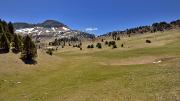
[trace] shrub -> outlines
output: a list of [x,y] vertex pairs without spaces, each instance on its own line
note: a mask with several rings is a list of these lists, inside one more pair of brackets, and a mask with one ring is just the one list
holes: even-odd
[[124,47],[124,44],[121,44],[121,47]]
[[91,48],[94,48],[94,45],[92,43]]
[[81,41],[79,45],[82,46],[82,45]]
[[88,45],[87,48],[91,48],[91,45]]
[[108,45],[108,41],[105,41],[105,45]]
[[112,49],[117,48],[117,45],[113,45]]
[[93,43],[92,45],[88,45],[87,48],[94,48],[94,47]]
[[76,45],[73,45],[73,47],[76,47]]
[[110,41],[108,44],[109,48],[111,45],[116,45],[116,42],[114,41]]
[[117,40],[120,40],[120,37],[118,37]]
[[96,47],[100,49],[102,48],[102,47],[101,43],[97,43]]
[[146,40],[146,43],[151,43],[151,41],[150,40]]
[[112,41],[111,44],[114,45],[117,43],[114,41]]
[[111,45],[111,40],[108,44],[109,48]]
[[53,49],[49,49],[45,52],[48,54],[52,56],[53,54]]

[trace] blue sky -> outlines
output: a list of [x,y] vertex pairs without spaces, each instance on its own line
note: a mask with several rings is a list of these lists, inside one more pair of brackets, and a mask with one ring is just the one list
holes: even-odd
[[17,22],[23,22],[36,23],[41,22],[47,19],[53,19],[62,22],[67,25],[71,28],[85,31],[86,29],[90,31],[91,30],[95,30],[91,33],[102,34],[110,31],[119,30],[123,30],[128,28],[135,27],[141,25],[148,25],[154,22],[164,21],[168,21],[168,22],[173,20],[180,19],[180,0],[0,0],[0,18],[8,21]]

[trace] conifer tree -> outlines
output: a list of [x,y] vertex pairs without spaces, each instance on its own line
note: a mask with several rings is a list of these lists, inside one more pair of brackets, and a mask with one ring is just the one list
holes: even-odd
[[16,52],[20,52],[22,48],[22,43],[20,38],[19,35],[15,34],[14,37],[14,47]]
[[4,32],[3,30],[3,26],[0,21],[0,33],[2,34]]
[[37,58],[37,49],[34,42],[32,40],[30,36],[29,35],[25,36],[25,37],[23,41],[23,47],[21,55],[21,58],[24,60],[33,60],[36,56]]
[[9,52],[10,47],[10,43],[5,33],[2,33],[2,36],[0,38],[0,49],[1,47],[4,51]]
[[14,33],[14,28],[12,23],[10,21],[8,24],[9,33],[13,34],[12,35],[13,37]]

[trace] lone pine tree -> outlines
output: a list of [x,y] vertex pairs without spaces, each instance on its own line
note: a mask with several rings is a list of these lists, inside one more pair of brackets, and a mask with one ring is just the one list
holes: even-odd
[[30,36],[29,35],[25,36],[25,37],[23,41],[23,47],[21,55],[21,59],[26,60],[33,60],[36,56],[37,58],[37,49],[34,42],[32,40]]

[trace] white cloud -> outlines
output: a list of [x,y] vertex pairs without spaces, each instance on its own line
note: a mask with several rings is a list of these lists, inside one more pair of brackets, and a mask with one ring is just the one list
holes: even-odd
[[84,30],[89,31],[97,31],[99,29],[97,28],[87,28]]

